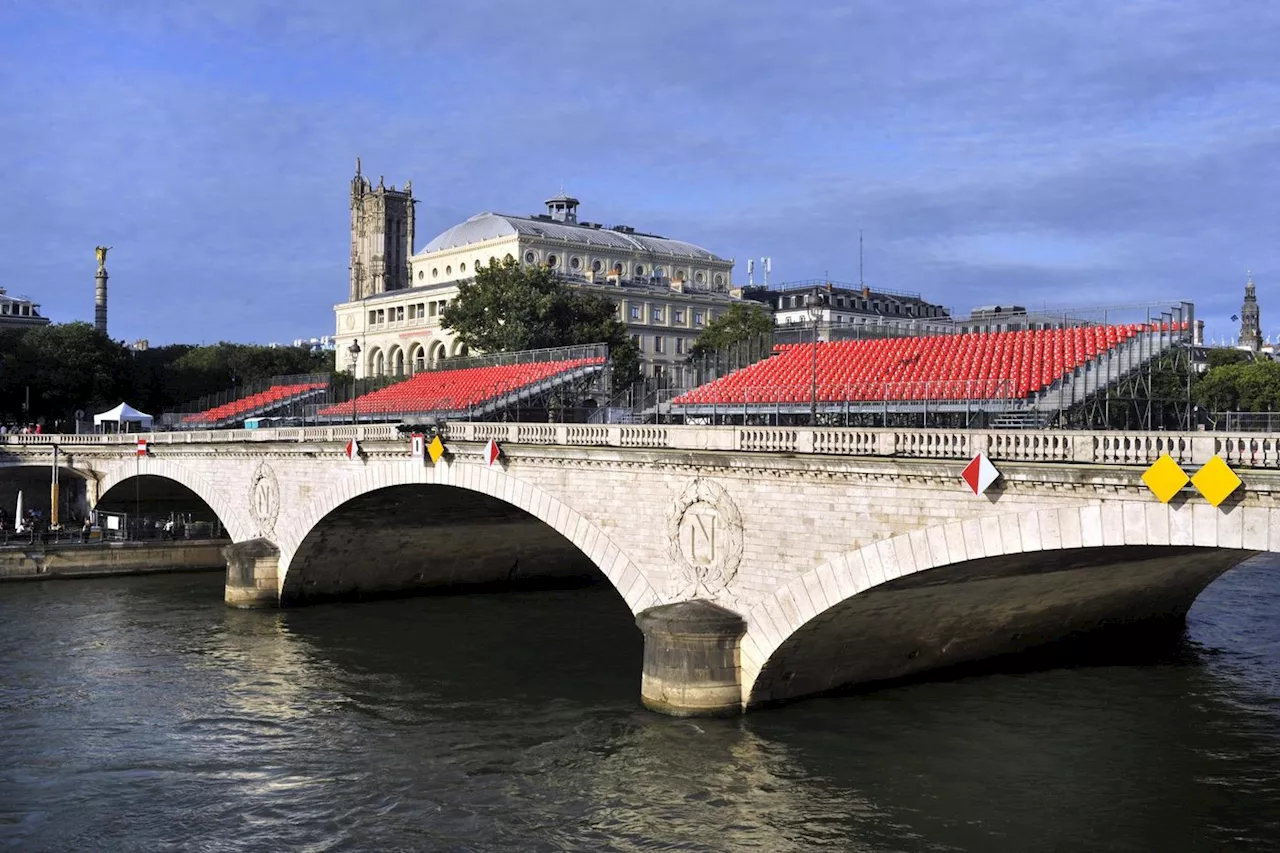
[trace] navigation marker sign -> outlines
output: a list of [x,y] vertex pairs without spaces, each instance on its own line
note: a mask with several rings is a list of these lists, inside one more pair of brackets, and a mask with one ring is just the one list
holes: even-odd
[[971,461],[962,472],[962,478],[975,495],[982,495],[992,483],[1002,475],[983,453],[979,453]]
[[358,459],[360,452],[358,441],[353,438],[346,444],[345,452],[349,459],[353,460],[353,461]]
[[148,456],[148,442],[146,439],[138,438],[136,446],[136,455],[139,457]]
[[492,466],[497,460],[501,453],[499,446],[495,440],[490,439],[486,446],[485,455],[488,465]]
[[427,451],[433,464],[437,464],[445,453],[445,447],[439,436],[435,435],[427,447]]

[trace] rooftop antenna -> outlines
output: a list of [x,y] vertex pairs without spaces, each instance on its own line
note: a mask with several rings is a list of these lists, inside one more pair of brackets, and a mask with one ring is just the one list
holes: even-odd
[[766,256],[761,258],[761,262],[764,270],[764,283],[766,287],[768,287],[769,281],[769,276],[771,272],[771,257]]
[[859,234],[859,289],[864,288],[863,271],[863,233],[861,228]]

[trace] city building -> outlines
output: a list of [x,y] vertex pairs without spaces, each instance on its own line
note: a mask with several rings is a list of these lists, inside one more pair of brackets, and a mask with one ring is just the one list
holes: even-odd
[[948,308],[924,300],[919,293],[823,280],[808,280],[780,284],[773,286],[749,286],[742,289],[742,297],[768,306],[773,313],[780,341],[809,340],[816,321],[819,338],[826,340],[855,336],[861,331],[871,330],[897,334],[950,332],[953,327]]
[[410,251],[414,238],[413,201],[408,183],[403,191],[372,183],[359,172],[351,183],[351,275],[348,301],[335,306],[335,364],[338,370],[352,369],[351,344],[358,341],[360,353],[354,365],[356,376],[405,375],[467,352],[440,320],[444,308],[457,297],[458,285],[493,260],[545,266],[569,284],[609,295],[639,345],[644,374],[680,384],[688,351],[703,328],[738,300],[732,291],[733,262],[691,243],[646,233],[625,225],[607,226],[578,219],[579,200],[561,193],[546,201],[546,213],[522,216],[482,212],[444,231],[415,254]]
[[4,288],[0,288],[0,329],[48,325],[51,319],[41,315],[39,311],[39,305],[26,298],[9,296]]
[[1256,296],[1255,285],[1250,272],[1245,286],[1245,294],[1240,316],[1239,348],[1258,352],[1262,343],[1260,328],[1260,312]]

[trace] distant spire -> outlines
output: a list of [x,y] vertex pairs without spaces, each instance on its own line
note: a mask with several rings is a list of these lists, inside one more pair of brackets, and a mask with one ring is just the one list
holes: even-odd
[[362,173],[361,162],[361,158],[357,155],[356,177],[360,177]]

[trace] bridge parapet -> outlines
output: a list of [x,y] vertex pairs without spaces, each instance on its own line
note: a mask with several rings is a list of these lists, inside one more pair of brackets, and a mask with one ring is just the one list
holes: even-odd
[[[1280,434],[1211,432],[1197,433],[1114,431],[1049,431],[745,426],[640,425],[466,422],[450,422],[443,427],[446,440],[521,444],[640,449],[714,451],[910,458],[969,459],[981,451],[994,461],[1075,463],[1111,465],[1149,465],[1166,453],[1181,465],[1201,465],[1216,454],[1235,467],[1280,468]],[[164,432],[147,434],[78,435],[0,435],[0,447],[40,449],[52,445],[118,447],[127,453],[141,437],[156,446],[180,445],[328,441],[397,441],[406,439],[395,424],[268,429]]]

